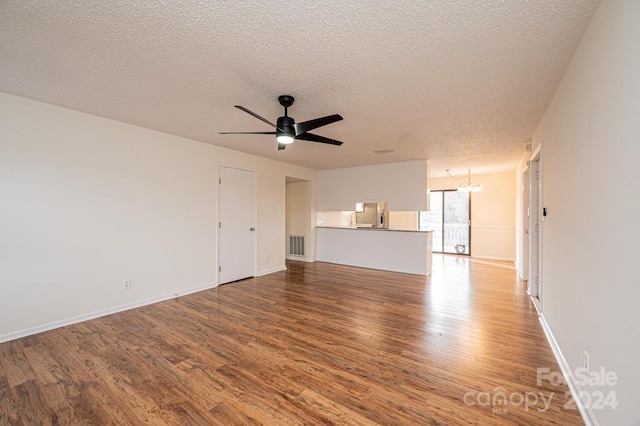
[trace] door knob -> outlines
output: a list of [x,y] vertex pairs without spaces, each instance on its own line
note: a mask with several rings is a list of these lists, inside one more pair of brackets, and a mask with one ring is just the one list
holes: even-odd
[[255,231],[255,227],[251,227],[250,230],[251,231]]

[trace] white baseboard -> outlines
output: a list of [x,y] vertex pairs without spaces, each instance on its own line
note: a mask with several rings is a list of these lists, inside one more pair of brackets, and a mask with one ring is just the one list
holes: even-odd
[[315,262],[315,260],[308,258],[304,257],[290,256],[286,256],[286,260],[298,261],[311,263]]
[[570,390],[573,398],[586,426],[598,426],[598,422],[590,406],[584,404],[584,402],[580,396],[582,394],[580,386],[576,382],[575,377],[571,368],[563,354],[545,318],[542,314],[539,314],[539,320],[545,334]]
[[529,297],[532,303],[533,304],[539,318],[542,317],[541,302],[537,297],[532,297],[532,296],[529,290],[527,290],[527,294]]
[[265,270],[259,272],[257,276],[259,277],[262,276],[278,272],[286,270],[286,265],[283,265],[281,266]]
[[495,256],[472,254],[471,256],[472,258],[490,260],[507,261],[514,262],[515,266],[515,262],[513,258]]
[[58,328],[90,320],[120,312],[164,301],[217,287],[217,283],[213,284],[207,284],[153,297],[100,310],[62,320],[41,325],[2,335],[0,335],[0,343],[10,341]]

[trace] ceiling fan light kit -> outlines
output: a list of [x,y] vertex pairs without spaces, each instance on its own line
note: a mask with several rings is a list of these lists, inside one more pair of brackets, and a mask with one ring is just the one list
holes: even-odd
[[284,108],[284,115],[278,118],[276,124],[240,105],[236,105],[235,107],[253,116],[275,128],[275,131],[269,132],[222,132],[219,134],[261,134],[276,135],[276,139],[278,143],[278,150],[283,150],[288,145],[292,143],[296,140],[301,140],[339,146],[343,144],[342,142],[315,134],[307,133],[311,130],[342,120],[342,116],[336,114],[311,120],[296,124],[294,119],[288,116],[288,108],[293,105],[295,98],[289,95],[282,95],[277,98],[279,102]]
[[290,134],[282,133],[276,137],[276,140],[281,144],[285,144],[285,145],[293,143],[295,139],[295,136]]

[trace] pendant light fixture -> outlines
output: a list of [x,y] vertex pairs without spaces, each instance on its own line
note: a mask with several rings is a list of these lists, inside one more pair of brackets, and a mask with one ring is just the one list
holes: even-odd
[[[482,187],[480,185],[477,181],[471,181],[470,169],[469,168],[467,175],[462,178],[463,182],[459,186],[457,190],[459,192],[463,192],[467,193],[472,192],[478,192],[482,191]],[[447,174],[453,179],[460,180],[460,178],[456,178],[449,173],[449,169],[446,169]]]

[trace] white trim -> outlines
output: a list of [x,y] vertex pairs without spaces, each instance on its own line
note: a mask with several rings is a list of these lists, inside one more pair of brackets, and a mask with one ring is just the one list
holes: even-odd
[[257,276],[259,277],[262,276],[278,272],[282,271],[287,270],[287,269],[286,265],[283,265],[283,266],[272,268],[265,270],[259,272]]
[[518,268],[518,274],[521,279],[527,281],[527,288],[529,288],[529,275],[530,257],[529,253],[530,249],[530,237],[531,233],[530,226],[530,169],[530,161],[527,160],[524,168],[521,173],[522,187],[520,191],[518,191],[518,196],[521,200],[522,208],[520,213],[521,217],[521,230],[516,231],[520,237],[520,256]]
[[[506,257],[494,256],[482,255],[474,254],[470,256],[472,257],[470,258],[479,259],[495,260],[504,261],[509,261],[514,262],[514,268],[515,266],[515,260],[512,258]],[[451,253],[446,253],[449,254]]]
[[299,261],[311,263],[315,262],[315,260],[307,258],[308,257],[300,257],[287,255],[286,258],[286,260]]
[[528,290],[527,293],[529,296],[539,317],[542,316],[541,305],[541,300],[536,297],[532,297]]
[[156,303],[217,287],[217,282],[203,285],[153,297],[108,308],[73,317],[66,319],[45,324],[2,335],[0,335],[0,343],[17,339],[58,328],[86,321],[113,314]]
[[[530,220],[529,233],[529,246],[528,275],[527,280],[529,289],[535,284],[539,310],[542,312],[544,307],[543,298],[543,275],[544,223],[544,217],[542,214],[544,204],[543,189],[543,141],[542,139],[530,157],[530,163],[537,161],[537,165],[536,170],[539,178],[534,178],[534,174],[530,172],[529,209],[531,213],[535,206],[536,216],[536,223],[533,227]],[[538,226],[536,241],[536,253],[534,254],[531,249],[532,233],[536,226]],[[532,259],[536,258],[536,272],[532,271]],[[532,202],[534,193],[536,197],[535,203]],[[538,280],[536,284],[533,278],[537,276]],[[536,189],[534,192],[534,179]]]
[[535,161],[540,154],[541,154],[542,144],[542,140],[531,154],[529,158],[529,161]]
[[546,337],[548,341],[570,390],[573,398],[586,426],[598,426],[599,424],[590,406],[585,406],[584,402],[580,396],[582,393],[580,386],[575,382],[575,377],[554,336],[543,314],[539,314],[539,319]]
[[473,226],[472,224],[472,229],[489,229],[504,230],[508,230],[515,231],[515,228],[513,227],[504,227],[486,226]]

